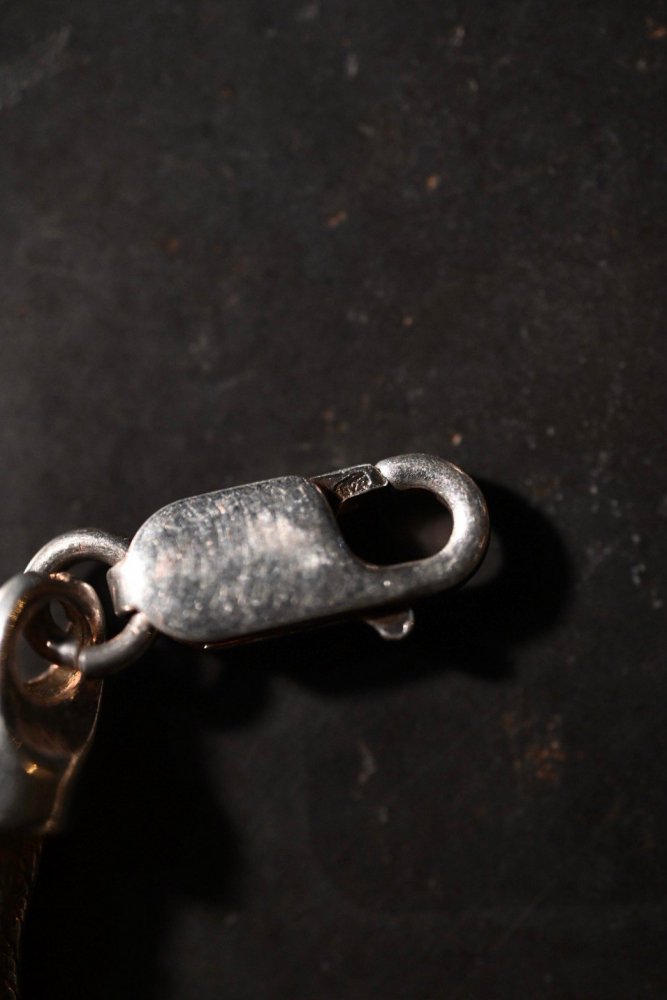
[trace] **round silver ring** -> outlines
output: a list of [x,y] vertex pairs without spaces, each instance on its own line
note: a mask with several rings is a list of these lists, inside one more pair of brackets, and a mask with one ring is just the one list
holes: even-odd
[[[119,634],[109,640],[96,645],[83,645],[73,637],[60,632],[60,637],[50,637],[47,642],[48,654],[56,663],[79,670],[88,677],[101,677],[119,670],[135,659],[150,645],[157,633],[143,613],[137,612],[131,616]],[[78,562],[91,560],[112,566],[123,558],[128,548],[128,543],[124,538],[96,529],[80,529],[59,535],[41,548],[31,560],[26,571],[52,575],[68,568]]]
[[74,530],[57,536],[43,546],[33,557],[26,568],[26,572],[35,572],[43,574],[53,574],[67,569],[76,563],[88,560],[101,562],[110,567],[121,560],[127,552],[128,542],[124,538],[96,529],[88,528]]
[[0,673],[9,668],[15,686],[19,686],[24,697],[43,703],[55,703],[72,697],[83,677],[71,664],[60,664],[48,656],[49,667],[33,680],[24,680],[18,674],[16,666],[16,644],[18,637],[25,629],[27,635],[38,614],[52,601],[56,601],[64,607],[72,626],[74,639],[82,648],[102,641],[104,634],[104,613],[97,594],[89,585],[66,574],[42,575],[32,571],[13,576],[0,590]]

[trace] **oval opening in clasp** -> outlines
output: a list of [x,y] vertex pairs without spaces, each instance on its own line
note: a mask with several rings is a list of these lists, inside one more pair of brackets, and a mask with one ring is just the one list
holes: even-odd
[[399,490],[389,484],[382,488],[357,495],[343,501],[335,512],[340,531],[347,545],[358,558],[371,565],[386,566],[424,559],[436,554],[446,546],[451,534],[453,522],[450,510],[432,491],[420,488]]

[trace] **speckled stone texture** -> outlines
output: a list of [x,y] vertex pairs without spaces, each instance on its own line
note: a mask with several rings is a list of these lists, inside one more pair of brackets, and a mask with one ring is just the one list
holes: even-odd
[[495,529],[488,567],[474,586],[418,607],[415,636],[392,647],[358,624],[203,656],[163,642],[137,667],[109,681],[100,728],[67,835],[47,845],[25,938],[25,999],[197,1000],[642,1000],[667,996],[667,872],[665,605],[665,289],[667,5],[663,2],[321,0],[142,0],[6,0],[0,6],[0,461],[3,472],[0,576],[9,577],[50,536],[88,523],[130,534],[153,510],[178,497],[281,474],[307,474],[414,450],[443,454],[479,478],[487,493]]

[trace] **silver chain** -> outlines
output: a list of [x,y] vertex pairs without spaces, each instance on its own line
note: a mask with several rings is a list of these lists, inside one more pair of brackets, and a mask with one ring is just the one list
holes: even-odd
[[[488,515],[482,493],[464,472],[441,459],[417,454],[383,460],[375,465],[356,466],[309,479],[288,476],[177,501],[151,516],[130,541],[93,528],[74,531],[56,537],[35,555],[24,572],[12,577],[0,590],[0,828],[45,832],[58,826],[70,786],[93,736],[102,685],[98,679],[127,665],[144,651],[158,632],[191,645],[216,646],[342,617],[355,617],[371,624],[384,639],[400,639],[412,629],[411,599],[464,583],[483,558],[488,537]],[[377,566],[361,559],[347,546],[335,513],[348,500],[385,488],[429,490],[451,512],[451,533],[441,549],[423,558]],[[103,608],[94,588],[67,572],[74,564],[91,560],[105,564],[113,611],[130,616],[116,636],[105,640]],[[46,669],[30,681],[21,676],[17,654],[22,634],[46,660]],[[69,624],[63,629],[55,622],[49,606],[55,601],[64,608]]]
[[[130,615],[118,634],[104,642],[86,643],[57,625],[44,609],[25,632],[35,648],[53,664],[77,670],[89,678],[102,677],[120,669],[142,654],[158,632],[191,645],[215,646],[341,617],[357,617],[371,624],[384,639],[400,639],[410,632],[414,619],[408,603],[414,598],[461,584],[474,572],[485,552],[488,536],[488,515],[484,499],[474,482],[457,467],[435,456],[412,454],[383,460],[375,465],[355,466],[308,479],[287,476],[188,498],[169,505],[150,517],[130,541],[96,529],[80,529],[55,537],[32,558],[25,572],[46,578],[70,569],[76,563],[91,560],[105,563],[114,611]],[[452,513],[452,531],[443,549],[427,557],[393,565],[372,565],[357,557],[345,543],[334,512],[348,500],[384,488],[430,491]]]

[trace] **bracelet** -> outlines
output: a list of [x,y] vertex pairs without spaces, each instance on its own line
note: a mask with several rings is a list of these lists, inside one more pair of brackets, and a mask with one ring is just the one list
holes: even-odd
[[[0,848],[0,981],[15,991],[18,936],[38,855],[38,838],[60,828],[75,778],[93,738],[104,677],[135,661],[159,633],[192,646],[217,647],[343,618],[362,618],[387,640],[404,639],[415,622],[410,605],[414,599],[464,583],[478,567],[486,551],[490,526],[485,501],[476,484],[459,468],[433,455],[409,454],[309,478],[286,476],[184,499],[164,507],[148,519],[130,541],[96,529],[75,530],[52,539],[32,559],[25,570],[0,587],[0,830],[5,841]],[[452,530],[442,549],[423,558],[376,566],[352,552],[336,519],[346,501],[387,488],[430,491],[451,513]],[[70,574],[72,565],[92,559],[108,566],[107,578],[114,613],[129,616],[117,635],[105,640],[105,613],[94,587]],[[45,669],[28,681],[18,668],[17,647],[23,635],[45,661]],[[17,866],[22,839],[30,845],[30,862]],[[55,623],[51,605],[60,604],[67,619],[66,627]]]

